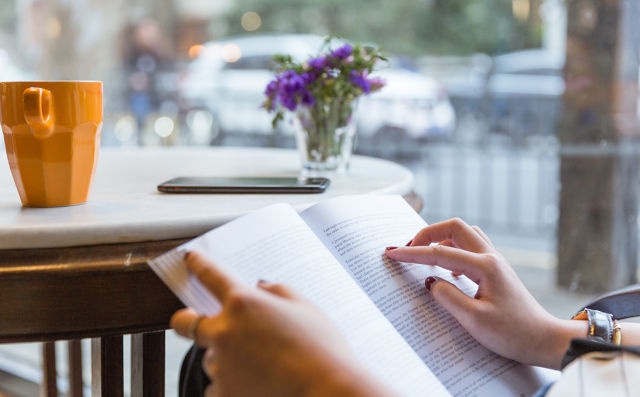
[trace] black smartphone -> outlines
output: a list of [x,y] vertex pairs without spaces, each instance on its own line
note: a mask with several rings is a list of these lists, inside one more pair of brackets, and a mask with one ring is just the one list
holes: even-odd
[[329,179],[322,177],[303,178],[289,177],[178,177],[157,185],[159,191],[167,193],[279,193],[289,194],[293,193],[320,193],[324,192],[330,183]]

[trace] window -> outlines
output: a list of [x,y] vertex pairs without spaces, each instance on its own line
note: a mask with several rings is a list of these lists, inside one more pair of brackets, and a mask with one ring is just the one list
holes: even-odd
[[[0,80],[61,79],[99,79],[105,82],[105,121],[102,141],[104,147],[178,145],[253,145],[295,147],[294,136],[286,131],[273,132],[268,115],[260,108],[276,52],[305,57],[316,52],[326,34],[336,34],[347,40],[378,45],[390,56],[388,86],[362,105],[356,151],[361,154],[388,158],[410,167],[416,175],[416,192],[425,200],[423,215],[430,223],[456,216],[483,227],[510,259],[531,288],[549,309],[568,315],[585,297],[555,290],[556,279],[562,287],[585,292],[608,289],[632,282],[636,278],[638,251],[638,167],[640,43],[640,4],[637,0],[597,1],[531,0],[299,0],[146,0],[120,1],[6,0],[0,10]],[[156,129],[160,117],[171,119],[170,128]]]
[[[557,241],[558,220],[562,218],[561,198],[568,186],[562,184],[563,154],[575,144],[592,145],[596,158],[616,148],[619,142],[637,136],[638,36],[633,23],[638,8],[632,0],[620,1],[618,5],[541,0],[442,1],[428,0],[393,2],[360,0],[347,2],[306,0],[292,3],[277,0],[207,1],[176,0],[121,2],[12,0],[0,12],[0,80],[55,79],[99,79],[105,82],[104,146],[246,144],[294,146],[291,134],[273,138],[269,118],[260,108],[274,53],[288,53],[301,59],[315,52],[328,32],[350,40],[380,45],[391,57],[385,71],[392,73],[388,87],[362,106],[358,152],[395,159],[416,169],[419,193],[427,200],[424,214],[430,222],[458,215],[499,235],[521,236],[524,242],[537,239],[552,251]],[[159,117],[171,119],[171,129],[155,129]],[[607,26],[602,18],[616,22]]]

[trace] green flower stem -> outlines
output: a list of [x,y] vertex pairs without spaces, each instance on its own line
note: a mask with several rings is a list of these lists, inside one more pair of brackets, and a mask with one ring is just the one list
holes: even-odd
[[350,134],[346,131],[339,131],[342,127],[347,127],[351,119],[354,106],[353,100],[330,100],[325,102],[318,101],[315,105],[307,108],[303,108],[298,114],[300,125],[306,135],[307,143],[306,148],[308,160],[314,162],[328,162],[343,155],[343,146]]

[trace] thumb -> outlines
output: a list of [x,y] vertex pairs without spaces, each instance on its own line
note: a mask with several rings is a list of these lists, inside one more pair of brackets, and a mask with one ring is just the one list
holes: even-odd
[[477,301],[467,295],[454,285],[453,284],[438,277],[428,277],[425,281],[425,287],[430,292],[434,299],[436,301],[440,304],[462,324],[465,324],[469,319],[469,314],[475,310]]

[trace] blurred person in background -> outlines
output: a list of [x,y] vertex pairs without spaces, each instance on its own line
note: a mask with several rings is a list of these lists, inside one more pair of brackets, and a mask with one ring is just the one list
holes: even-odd
[[139,132],[143,130],[148,116],[152,113],[157,112],[166,96],[162,85],[159,80],[163,74],[174,70],[173,59],[168,41],[164,37],[157,21],[150,18],[145,18],[127,28],[125,35],[125,55],[124,60],[126,67],[126,76],[127,80],[125,96],[129,108],[136,118]]

